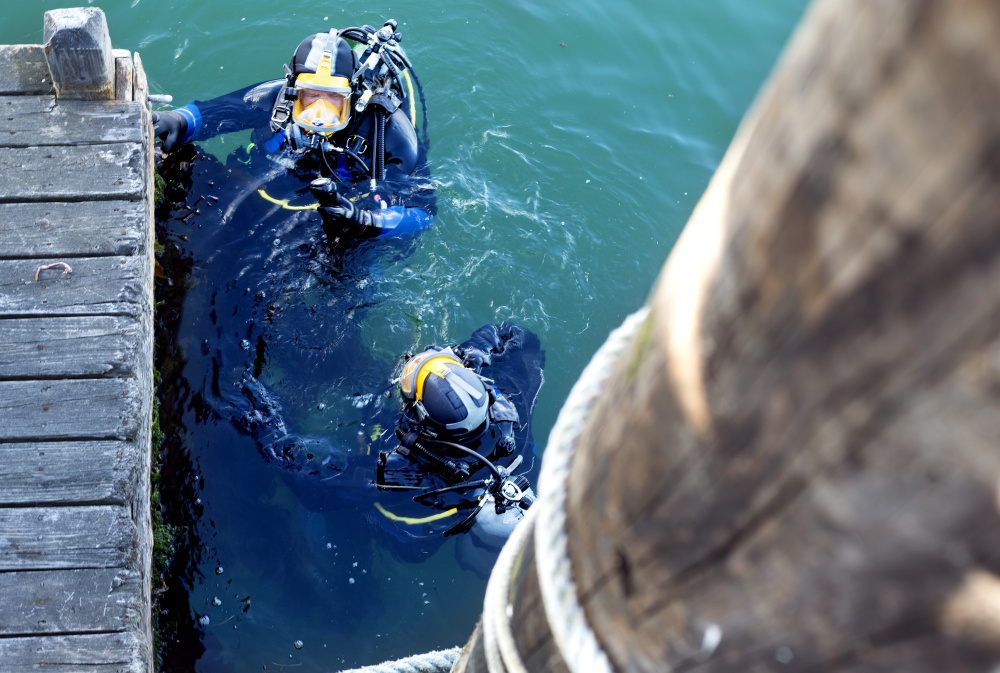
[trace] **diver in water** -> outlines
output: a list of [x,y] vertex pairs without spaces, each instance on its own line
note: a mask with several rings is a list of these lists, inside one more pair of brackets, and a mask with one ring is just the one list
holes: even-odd
[[[227,164],[242,168],[267,184],[260,197],[293,209],[317,208],[331,242],[350,239],[410,235],[430,227],[437,210],[426,164],[426,116],[422,141],[416,130],[416,94],[423,98],[411,66],[401,49],[395,21],[389,20],[379,31],[369,26],[313,34],[301,42],[285,69],[286,78],[254,85],[208,101],[195,101],[175,110],[153,112],[154,134],[163,139],[162,150],[168,152],[189,141],[207,139],[226,133],[251,129],[251,143],[231,155]],[[311,204],[289,206],[289,201],[311,192]],[[296,179],[289,184],[277,184],[289,174]],[[359,55],[348,40],[358,45]]]
[[385,412],[366,420],[367,427],[388,428],[369,437],[360,451],[337,451],[323,438],[310,438],[288,433],[277,401],[252,376],[245,379],[244,394],[253,408],[234,419],[240,428],[254,435],[266,459],[282,466],[288,485],[311,510],[344,507],[366,509],[384,544],[397,558],[416,562],[435,552],[449,536],[460,534],[455,551],[460,565],[483,575],[488,573],[496,554],[535,498],[526,475],[534,469],[535,448],[529,422],[543,378],[544,355],[536,335],[515,325],[504,323],[479,327],[466,342],[449,348],[432,347],[407,359],[398,382],[402,402],[390,419]]
[[[525,332],[518,327],[506,324],[485,326],[476,331],[468,341],[450,348],[432,347],[407,359],[399,383],[403,404],[394,432],[397,443],[378,452],[376,485],[381,489],[423,489],[413,500],[418,504],[444,510],[472,509],[466,516],[443,531],[446,536],[469,528],[494,514],[513,526],[534,499],[525,477],[511,476],[523,460],[515,433],[520,417],[516,406],[495,381],[482,375],[481,371],[520,348]],[[452,494],[457,495],[459,502],[453,502]]]

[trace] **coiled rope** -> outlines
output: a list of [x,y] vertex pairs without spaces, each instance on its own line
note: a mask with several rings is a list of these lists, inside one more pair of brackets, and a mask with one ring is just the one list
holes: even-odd
[[435,651],[366,667],[351,669],[340,673],[446,673],[451,670],[462,648],[455,647],[450,649]]
[[614,365],[632,342],[636,333],[650,315],[649,307],[644,307],[624,320],[621,326],[612,332],[591,360],[572,390],[557,419],[546,446],[539,481],[539,497],[532,510],[539,509],[534,527],[536,564],[541,595],[548,622],[557,646],[569,670],[573,673],[612,673],[612,666],[587,622],[571,572],[565,527],[566,517],[567,482],[572,454],[586,420]]
[[[588,624],[571,575],[565,528],[567,489],[570,461],[583,426],[614,365],[631,344],[636,333],[649,316],[649,308],[645,307],[630,316],[611,333],[584,370],[559,413],[545,450],[539,480],[539,497],[502,548],[487,585],[482,619],[484,652],[490,673],[526,673],[510,628],[513,607],[510,602],[510,586],[521,569],[525,546],[533,539],[538,581],[548,623],[561,655],[571,673],[614,673],[609,661]],[[460,647],[341,673],[444,673],[450,671],[461,651]]]

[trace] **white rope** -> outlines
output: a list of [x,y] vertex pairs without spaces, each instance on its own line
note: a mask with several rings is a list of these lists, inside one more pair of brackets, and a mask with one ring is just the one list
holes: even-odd
[[516,573],[515,569],[520,568],[524,549],[532,537],[537,508],[534,504],[518,524],[504,545],[491,572],[485,595],[483,615],[483,630],[484,652],[489,671],[493,673],[527,673],[514,639],[510,626],[513,609],[510,599],[510,587]]
[[340,673],[447,673],[451,670],[462,649],[457,647],[446,650],[434,651],[397,660],[360,668],[351,669]]
[[565,529],[567,486],[571,458],[578,438],[594,402],[600,394],[614,364],[632,341],[633,336],[650,314],[647,306],[626,318],[622,325],[612,332],[584,370],[560,412],[545,450],[539,481],[539,497],[530,511],[539,510],[534,525],[536,564],[542,599],[548,622],[558,649],[571,673],[612,673],[611,664],[586,620],[571,573]]
[[[612,332],[584,370],[561,410],[546,447],[539,480],[539,497],[505,543],[490,576],[484,601],[483,622],[484,653],[490,673],[527,673],[510,629],[513,608],[510,602],[510,587],[527,543],[534,537],[536,568],[546,617],[559,651],[571,673],[614,673],[609,661],[586,620],[570,571],[565,528],[565,508],[570,460],[582,427],[614,364],[630,344],[635,333],[649,315],[649,308],[643,308],[626,318],[622,325]],[[462,648],[453,648],[368,667],[353,669],[340,673],[448,673],[460,654]]]

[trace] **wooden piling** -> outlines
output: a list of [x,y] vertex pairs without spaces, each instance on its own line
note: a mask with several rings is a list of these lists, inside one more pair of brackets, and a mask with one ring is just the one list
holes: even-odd
[[[569,570],[588,625],[615,671],[986,671],[1000,661],[1000,396],[1000,6],[990,0],[925,0],[902,3],[859,0],[818,0],[808,12],[773,76],[739,132],[674,250],[649,300],[650,316],[604,386],[580,435],[567,480],[566,527]],[[526,626],[542,605],[533,581],[511,592],[511,624],[527,670],[586,670],[576,651],[557,651]],[[473,641],[458,672],[488,670]],[[528,554],[519,572],[537,571]]]
[[46,12],[44,21],[45,45],[0,46],[0,318],[0,669],[16,671],[45,667],[68,671],[152,671],[153,654],[150,627],[150,561],[152,545],[149,508],[152,396],[152,140],[145,80],[138,54],[112,49],[102,11],[87,8]]

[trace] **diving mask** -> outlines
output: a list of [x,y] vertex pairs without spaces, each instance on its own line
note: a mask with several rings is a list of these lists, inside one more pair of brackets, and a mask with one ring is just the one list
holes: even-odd
[[297,76],[294,84],[298,94],[292,113],[294,123],[308,131],[325,135],[329,135],[344,128],[348,124],[350,112],[351,84],[349,78],[333,73],[333,53],[339,39],[332,31],[327,37],[321,57],[314,73],[302,73]]
[[[293,109],[293,119],[296,124],[308,131],[326,135],[331,134],[344,128],[349,120],[350,104],[350,87],[340,96],[321,97],[309,96],[304,89],[300,87],[300,92]],[[303,97],[308,102],[308,106],[303,106]]]

